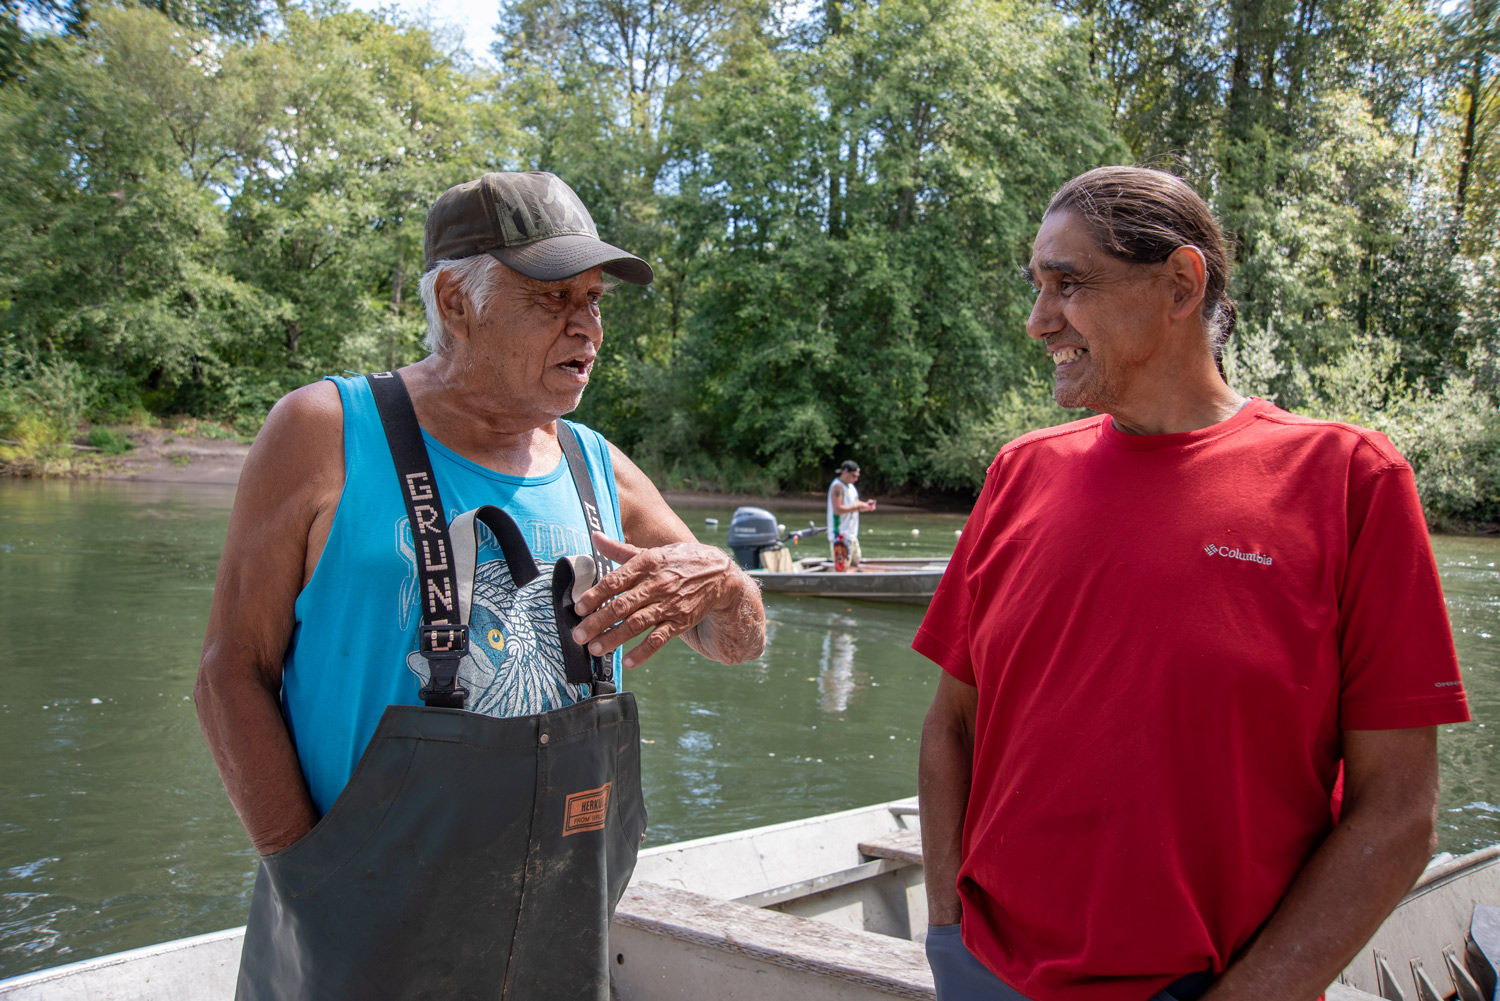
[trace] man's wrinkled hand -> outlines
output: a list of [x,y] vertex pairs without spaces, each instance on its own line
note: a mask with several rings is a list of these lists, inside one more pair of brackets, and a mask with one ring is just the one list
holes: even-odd
[[643,550],[595,532],[593,538],[599,552],[619,565],[580,598],[574,607],[584,620],[574,629],[573,638],[597,657],[611,652],[633,637],[650,633],[622,659],[624,668],[635,668],[661,649],[670,638],[689,631],[711,613],[734,609],[741,601],[742,575],[731,558],[718,548],[695,542],[681,542]]

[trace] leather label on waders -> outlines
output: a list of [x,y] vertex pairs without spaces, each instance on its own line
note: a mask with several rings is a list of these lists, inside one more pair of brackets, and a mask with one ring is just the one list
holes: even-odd
[[612,783],[606,783],[601,787],[569,795],[566,799],[566,809],[563,836],[593,830],[602,829],[605,825],[610,790]]

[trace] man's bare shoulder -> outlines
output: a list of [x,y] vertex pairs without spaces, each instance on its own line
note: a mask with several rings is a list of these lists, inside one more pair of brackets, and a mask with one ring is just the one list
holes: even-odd
[[273,406],[256,441],[257,446],[267,434],[278,439],[284,437],[342,437],[342,406],[338,389],[332,382],[322,380],[298,388],[285,395]]
[[325,490],[331,485],[341,489],[343,474],[343,410],[338,389],[331,382],[320,381],[299,388],[287,394],[273,406],[250,451],[241,480],[242,489],[261,487]]

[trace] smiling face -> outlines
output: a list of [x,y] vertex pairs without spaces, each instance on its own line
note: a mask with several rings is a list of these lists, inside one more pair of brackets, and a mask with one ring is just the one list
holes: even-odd
[[564,280],[547,282],[531,279],[501,265],[495,292],[471,325],[463,363],[481,370],[492,379],[507,408],[551,420],[577,409],[602,343],[601,300],[607,288],[599,267]]
[[1106,253],[1077,214],[1064,210],[1051,212],[1043,219],[1025,275],[1038,292],[1026,329],[1028,336],[1043,342],[1055,366],[1055,399],[1064,407],[1084,407],[1109,414],[1131,406],[1150,383],[1144,373],[1170,360],[1162,356],[1168,350],[1164,336],[1170,292],[1160,278],[1161,266],[1129,264]]

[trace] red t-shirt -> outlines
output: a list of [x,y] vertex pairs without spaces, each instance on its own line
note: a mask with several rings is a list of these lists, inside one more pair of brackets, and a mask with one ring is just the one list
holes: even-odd
[[1330,800],[1341,757],[1340,730],[1430,726],[1469,718],[1444,603],[1410,468],[1384,436],[1353,426],[1308,420],[1254,399],[1227,422],[1186,434],[1134,436],[1098,417],[1029,434],[1001,449],[913,647],[978,692],[973,778],[959,875],[964,942],[995,973],[1033,1001],[1140,1001],[1189,972],[1223,968],[1270,914],[1297,871],[1331,829]]

